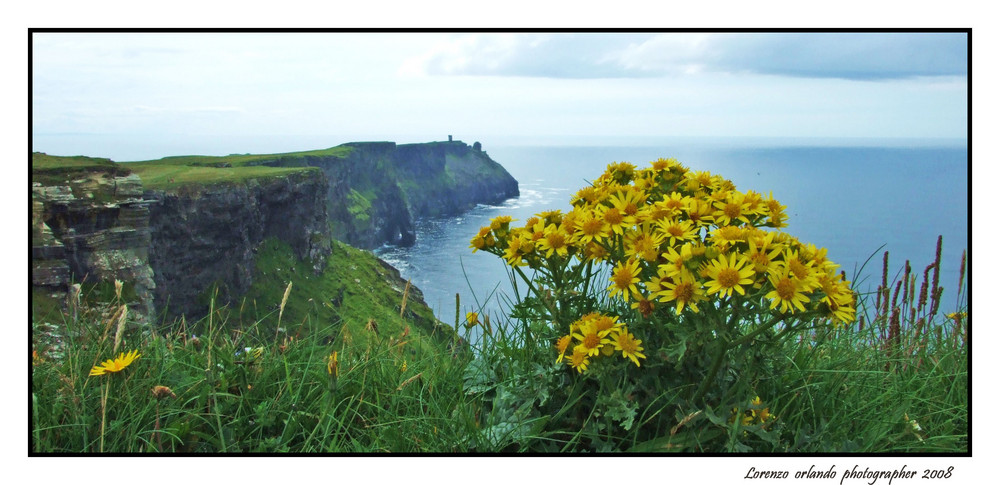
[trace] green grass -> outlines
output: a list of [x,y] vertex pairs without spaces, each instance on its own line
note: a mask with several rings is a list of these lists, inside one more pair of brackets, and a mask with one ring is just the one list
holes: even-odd
[[[32,453],[128,453],[415,452],[455,452],[475,428],[460,378],[469,354],[448,350],[453,335],[445,329],[424,330],[431,310],[411,300],[403,309],[403,294],[409,291],[385,283],[385,269],[369,254],[338,243],[323,274],[315,275],[282,243],[270,239],[259,251],[257,283],[242,306],[215,308],[203,320],[174,322],[146,331],[125,326],[120,348],[114,349],[117,320],[111,316],[121,303],[115,296],[108,302],[100,291],[87,292],[83,309],[76,319],[64,314],[33,314],[33,347],[38,354],[32,365]],[[92,365],[137,348],[142,356],[120,373],[88,377]],[[153,398],[154,386],[169,386],[175,397]],[[328,356],[338,353],[338,377],[328,374]],[[293,282],[287,301],[282,302],[287,280]],[[330,295],[338,295],[338,305],[323,305]]]
[[96,172],[105,172],[115,176],[120,176],[129,174],[128,169],[105,158],[98,158],[82,156],[54,156],[39,152],[33,152],[31,161],[32,182],[37,182],[46,185],[62,185],[65,181]]
[[319,172],[318,168],[257,166],[227,167],[191,166],[167,164],[162,165],[153,164],[131,166],[133,172],[139,175],[143,182],[144,188],[154,190],[174,190],[182,187],[201,186],[229,183],[240,183],[254,179],[266,179],[280,177],[299,172]]
[[285,176],[289,174],[304,172],[316,173],[320,169],[305,166],[304,157],[345,157],[351,153],[352,147],[333,147],[328,149],[272,154],[234,154],[226,156],[177,156],[154,160],[127,163],[127,166],[141,177],[145,188],[157,190],[174,190],[184,187],[225,183],[240,183],[253,179],[262,179]]
[[113,168],[117,166],[111,159],[82,156],[55,156],[35,151],[32,155],[32,170],[48,171],[65,169],[69,170],[78,169],[89,169],[93,168],[104,169]]
[[128,166],[139,165],[168,165],[217,167],[226,165],[234,167],[253,165],[288,163],[304,157],[331,157],[344,158],[352,152],[354,148],[347,146],[339,146],[329,148],[305,151],[270,154],[233,154],[225,156],[203,156],[197,155],[173,156],[155,160],[131,162]]
[[[657,396],[647,408],[635,409],[622,388],[601,388],[563,364],[556,364],[544,321],[492,322],[489,332],[461,330],[473,353],[454,349],[455,336],[446,327],[427,326],[428,308],[412,303],[402,309],[403,289],[370,254],[336,242],[327,267],[317,276],[281,242],[269,239],[258,251],[256,283],[242,304],[216,308],[202,321],[174,323],[151,332],[125,326],[120,348],[114,351],[116,297],[99,305],[108,293],[91,290],[77,320],[60,313],[33,313],[33,348],[39,353],[32,366],[30,449],[34,453],[352,453],[579,452],[583,451],[811,453],[966,453],[970,450],[967,320],[928,313],[916,302],[893,301],[889,308],[914,304],[916,320],[903,320],[895,331],[891,312],[864,312],[864,323],[838,329],[823,328],[786,342],[777,359],[758,362],[760,380],[752,386],[775,417],[766,427],[742,426],[729,420],[729,410],[707,407],[691,410],[676,402],[677,388],[644,389]],[[88,377],[92,365],[136,348],[143,355],[120,373]],[[168,385],[175,397],[154,399],[151,389]],[[328,356],[337,351],[339,376],[328,375]],[[637,368],[625,361],[622,368],[639,376],[651,362]],[[869,295],[862,298],[861,308],[876,309]],[[285,305],[281,303],[289,281],[292,285]]]

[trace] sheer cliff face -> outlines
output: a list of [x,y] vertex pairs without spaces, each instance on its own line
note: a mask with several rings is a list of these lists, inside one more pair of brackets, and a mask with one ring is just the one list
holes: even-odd
[[47,171],[33,167],[31,240],[32,246],[32,287],[63,293],[71,283],[129,282],[139,300],[132,308],[147,318],[152,312],[150,293],[155,288],[153,273],[148,261],[150,237],[148,201],[143,200],[142,184],[138,177],[107,162],[83,170]]
[[333,236],[356,247],[372,248],[385,244],[409,246],[415,242],[414,222],[415,218],[454,215],[472,208],[477,204],[495,204],[519,195],[517,182],[505,169],[482,152],[458,141],[400,145],[391,142],[347,143],[352,150],[344,157],[305,157],[306,164],[321,168],[330,182],[328,210],[333,226]]
[[394,162],[410,209],[415,217],[434,217],[454,215],[470,209],[479,204],[496,204],[519,195],[518,183],[501,165],[494,161],[484,152],[458,141],[399,145]]
[[145,196],[156,201],[151,208],[151,226],[150,264],[154,271],[156,280],[155,303],[157,310],[166,310],[168,315],[201,316],[208,311],[209,292],[218,291],[216,305],[234,301],[248,290],[253,280],[255,250],[265,238],[276,237],[290,244],[299,258],[309,260],[316,271],[321,269],[330,250],[325,200],[327,187],[325,179],[316,172],[234,184],[224,184],[174,192],[150,191]]
[[389,170],[395,153],[395,144],[390,142],[347,144],[351,149],[345,157],[304,157],[306,164],[320,168],[324,173],[330,186],[327,198],[327,209],[332,226],[332,234],[337,239],[359,248],[370,249],[387,243],[394,245],[412,245],[415,240],[413,218],[406,204],[404,196],[393,173]]

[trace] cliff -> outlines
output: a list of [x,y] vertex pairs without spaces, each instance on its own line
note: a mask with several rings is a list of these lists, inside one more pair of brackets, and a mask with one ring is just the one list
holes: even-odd
[[519,195],[518,183],[501,165],[491,159],[480,147],[478,142],[471,147],[459,141],[398,145],[394,159],[394,165],[400,185],[406,197],[409,209],[415,217],[434,217],[455,215],[470,209],[479,204],[496,204]]
[[40,298],[64,295],[71,284],[83,283],[91,290],[97,285],[110,283],[117,279],[128,283],[126,294],[133,300],[133,307],[141,317],[147,317],[153,312],[151,293],[155,287],[153,272],[149,263],[150,230],[149,223],[149,201],[144,198],[141,179],[129,170],[106,159],[86,157],[55,157],[35,152],[32,157],[32,208],[31,235],[32,257],[32,287]]
[[288,244],[298,258],[306,261],[317,272],[321,270],[330,251],[330,242],[325,204],[326,182],[317,171],[305,171],[277,177],[191,187],[181,190],[149,190],[144,197],[152,201],[150,223],[151,230],[150,263],[155,275],[156,287],[154,303],[158,309],[166,310],[169,315],[201,316],[208,312],[209,296],[215,297],[217,306],[235,301],[250,288],[255,270],[254,257],[261,242],[268,238],[276,238]]
[[[414,222],[416,218],[454,215],[472,208],[477,204],[494,204],[519,195],[518,183],[501,165],[494,161],[476,145],[471,146],[459,141],[398,145],[392,142],[358,142],[344,144],[323,155],[303,155],[300,162],[323,169],[331,185],[328,207],[335,237],[356,247],[373,248],[383,244],[411,246],[415,241]],[[278,165],[290,163],[292,159],[288,156],[268,163]]]
[[[83,157],[55,157],[35,152],[32,157],[32,288],[57,296],[75,282],[108,283],[118,279],[126,282],[134,305],[147,317],[158,311],[169,318],[184,315],[190,319],[205,315],[212,297],[218,306],[272,290],[253,286],[267,276],[257,269],[264,241],[273,240],[285,246],[315,277],[344,279],[344,268],[328,268],[332,237],[361,248],[373,248],[383,244],[413,245],[415,218],[453,215],[481,203],[496,203],[518,194],[517,182],[479,148],[456,142],[397,145],[391,142],[350,143],[327,149],[282,154],[172,157],[152,161],[117,164],[107,159]],[[378,278],[399,287],[398,275],[379,265]],[[285,279],[305,282],[307,274]]]

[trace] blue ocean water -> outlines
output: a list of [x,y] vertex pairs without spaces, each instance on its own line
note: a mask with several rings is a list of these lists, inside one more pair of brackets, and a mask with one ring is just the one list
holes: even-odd
[[739,190],[770,193],[787,207],[788,225],[784,230],[805,242],[828,248],[828,258],[839,264],[860,291],[874,291],[881,281],[882,251],[889,251],[889,279],[898,278],[907,259],[916,273],[933,262],[938,235],[943,235],[941,283],[945,290],[940,311],[954,311],[957,304],[960,257],[969,245],[969,176],[968,149],[964,144],[908,146],[781,145],[757,142],[742,144],[681,143],[652,146],[499,146],[488,149],[489,156],[503,165],[520,183],[521,196],[497,206],[480,206],[458,217],[418,222],[416,244],[408,248],[385,247],[375,251],[423,291],[425,299],[443,322],[455,321],[455,294],[460,294],[461,312],[484,310],[496,321],[506,307],[500,294],[512,295],[507,270],[501,259],[482,252],[472,253],[468,241],[494,217],[505,214],[522,221],[541,211],[553,209],[570,210],[570,196],[601,173],[609,162],[627,161],[642,167],[652,160],[672,157],[694,170],[706,170],[732,180]]

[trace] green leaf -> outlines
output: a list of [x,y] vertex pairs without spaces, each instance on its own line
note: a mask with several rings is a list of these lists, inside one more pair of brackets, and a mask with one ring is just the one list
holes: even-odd
[[633,425],[638,412],[638,405],[633,401],[627,400],[621,389],[617,389],[608,396],[603,395],[598,398],[598,404],[604,406],[606,415],[620,424],[625,431],[629,431]]
[[485,392],[491,390],[496,386],[495,382],[496,378],[495,372],[489,366],[486,362],[478,358],[469,362],[466,366],[463,372],[463,381],[466,394],[476,394]]

